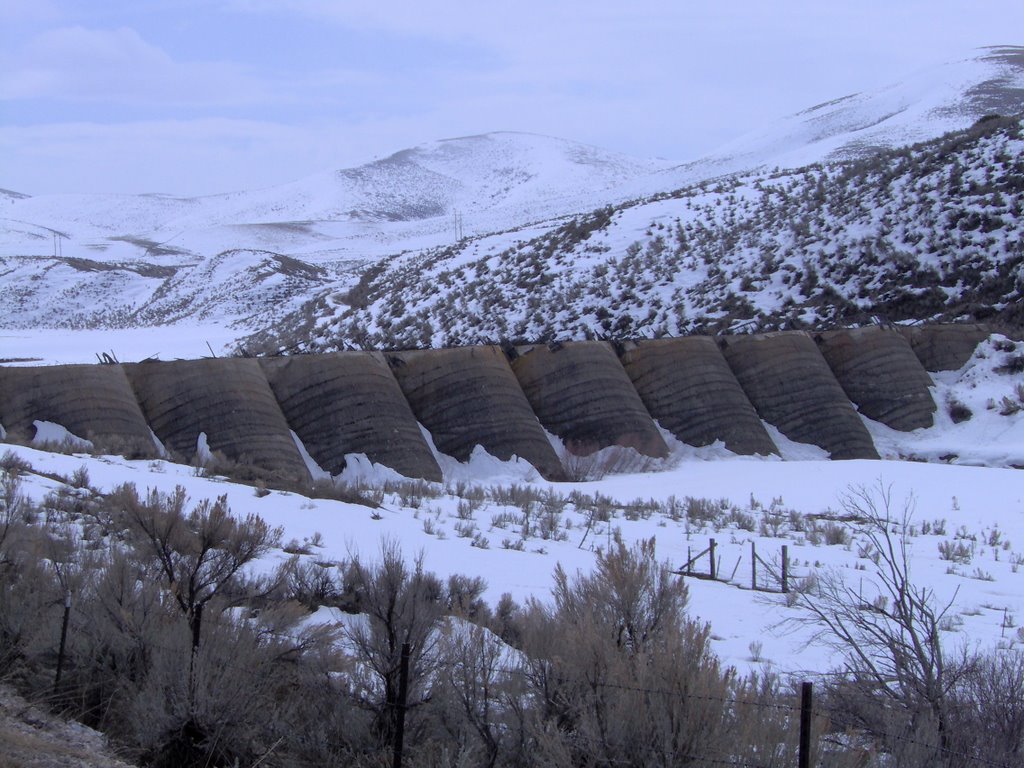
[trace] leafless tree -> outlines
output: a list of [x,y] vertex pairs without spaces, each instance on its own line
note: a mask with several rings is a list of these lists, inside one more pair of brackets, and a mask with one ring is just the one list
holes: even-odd
[[831,689],[832,696],[856,723],[881,738],[893,750],[899,741],[913,744],[919,758],[937,765],[950,746],[950,709],[954,691],[972,667],[968,653],[950,654],[941,646],[940,627],[953,602],[938,603],[933,590],[913,583],[907,537],[915,505],[912,496],[899,505],[893,498],[892,487],[880,483],[876,486],[850,488],[840,501],[857,534],[870,545],[877,568],[862,584],[851,585],[836,571],[818,574],[795,598],[806,614],[799,620],[816,626],[815,639],[833,647],[844,657],[844,668]]

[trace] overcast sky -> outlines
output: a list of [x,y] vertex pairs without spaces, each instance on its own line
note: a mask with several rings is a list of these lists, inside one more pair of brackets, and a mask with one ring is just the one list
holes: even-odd
[[515,0],[414,0],[0,0],[0,187],[33,194],[60,192],[157,192],[199,194],[275,185],[324,170],[353,166],[429,140],[501,130],[527,131],[572,139],[635,155],[692,160],[763,122],[848,93],[880,87],[922,67],[969,56],[979,45],[1024,44],[1024,0],[870,0],[836,3],[825,0]]

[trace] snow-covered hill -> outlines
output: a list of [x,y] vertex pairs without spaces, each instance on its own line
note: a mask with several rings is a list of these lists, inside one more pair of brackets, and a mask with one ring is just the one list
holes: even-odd
[[680,169],[682,181],[693,181],[694,172],[707,178],[707,169],[717,169],[718,173],[759,168],[797,168],[814,163],[865,158],[881,150],[927,141],[948,132],[964,130],[986,115],[1016,115],[1024,111],[1024,46],[994,46],[974,51],[971,55],[917,71],[878,90],[851,94],[814,106],[764,126],[758,126],[720,148],[693,166]]
[[[599,205],[625,183],[668,164],[637,160],[568,141],[524,134],[501,133],[435,142],[356,168],[321,174],[273,189],[189,199],[162,196],[62,195],[35,197],[8,196],[0,221],[0,299],[8,308],[2,322],[8,327],[123,327],[172,323],[185,320],[237,325],[245,330],[264,327],[297,302],[336,280],[353,281],[353,274],[372,261],[390,254],[456,241],[456,233],[493,232],[536,220],[551,220]],[[264,290],[275,262],[283,266],[274,291]],[[249,256],[260,252],[267,264]]]
[[[400,251],[424,237],[432,244],[455,238],[454,214],[461,213],[464,232],[487,232],[585,210],[616,196],[618,187],[671,165],[664,161],[644,161],[561,139],[517,133],[496,133],[434,142],[358,167],[322,173],[279,187],[198,198],[177,198],[165,196],[68,195],[10,198],[0,218],[0,253],[12,256],[53,256],[53,233],[61,234],[60,252],[65,256],[111,259],[140,258],[148,261],[199,254],[207,257],[218,249],[250,247],[322,260],[327,252],[335,256],[378,242]],[[381,251],[372,245],[364,257]]]
[[[920,72],[879,91],[846,97],[759,128],[708,157],[685,163],[636,159],[560,139],[525,134],[499,133],[432,142],[356,168],[327,172],[278,187],[198,198],[164,196],[60,195],[29,197],[5,190],[0,199],[0,300],[5,306],[0,322],[5,327],[119,327],[186,322],[236,326],[239,332],[265,330],[305,300],[319,296],[322,303],[346,293],[371,264],[377,271],[404,254],[412,258],[454,243],[460,236],[489,239],[497,251],[557,229],[572,215],[656,196],[753,168],[791,167],[817,161],[858,156],[967,127],[989,112],[1024,112],[1024,48],[986,48],[967,58]],[[264,252],[270,260],[289,256],[286,278],[272,291],[263,291],[266,274],[258,259],[235,256]],[[217,304],[235,289],[247,297]]]
[[910,149],[892,150],[855,163],[818,165],[799,171],[740,175],[576,218],[560,228],[514,237],[502,234],[397,259],[383,269],[367,272],[341,303],[321,302],[312,311],[318,318],[313,327],[287,328],[275,343],[320,351],[353,346],[370,348],[661,336],[700,332],[811,327],[867,322],[878,315],[893,320],[997,320],[1015,328],[1022,323],[1024,240],[1020,237],[1024,200],[1024,133],[1020,119],[995,119]]

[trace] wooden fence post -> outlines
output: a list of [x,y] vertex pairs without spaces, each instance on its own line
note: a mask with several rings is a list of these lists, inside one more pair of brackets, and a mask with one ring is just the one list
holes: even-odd
[[751,586],[752,590],[757,590],[757,566],[756,543],[751,540],[751,559],[752,565]]
[[54,684],[54,694],[58,691],[64,664],[66,649],[66,644],[72,600],[71,593],[69,589],[65,591],[64,602],[64,608],[59,648]]
[[799,751],[799,768],[810,768],[810,744],[812,712],[812,682],[803,682],[801,688],[801,705]]
[[401,651],[399,675],[399,686],[394,741],[393,768],[401,768],[404,737],[404,725],[408,691],[408,680],[410,649],[409,643],[403,643]]

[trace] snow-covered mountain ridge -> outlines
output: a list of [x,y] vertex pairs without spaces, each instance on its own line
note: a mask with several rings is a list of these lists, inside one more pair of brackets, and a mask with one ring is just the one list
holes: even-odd
[[[606,208],[530,238],[511,242],[506,235],[467,240],[457,245],[393,261],[385,269],[369,271],[341,303],[324,302],[304,309],[305,337],[279,339],[280,345],[319,351],[348,347],[389,348],[592,338],[652,337],[700,332],[816,327],[865,322],[878,315],[894,320],[993,320],[1020,327],[1024,249],[1020,232],[1024,202],[1024,136],[1020,119],[991,119],[965,131],[910,148],[888,151],[856,163],[817,165],[797,171],[735,176],[624,206]],[[310,328],[309,314],[319,315]]]
[[943,133],[964,129],[981,117],[992,114],[1012,115],[1020,113],[1024,99],[1024,48],[1013,46],[994,46],[981,49],[970,56],[911,73],[899,82],[874,91],[855,93],[814,106],[763,127],[759,127],[720,148],[713,155],[724,162],[730,159],[746,169],[765,164],[766,157],[782,168],[792,168],[822,161],[861,159],[881,149],[908,145],[929,140]]
[[[571,142],[524,134],[504,133],[435,142],[357,168],[322,174],[269,190],[190,199],[155,196],[63,195],[39,197],[10,197],[0,221],[0,299],[7,305],[6,327],[126,327],[172,323],[185,319],[235,324],[250,330],[264,326],[316,290],[340,279],[351,282],[368,263],[392,253],[455,241],[457,230],[491,232],[534,220],[551,220],[602,204],[619,186],[668,163],[636,160]],[[266,291],[267,270],[251,254],[287,261],[273,291]]]
[[[967,58],[919,72],[887,88],[836,100],[752,131],[712,155],[689,163],[637,159],[564,140],[527,134],[499,133],[433,142],[355,168],[326,172],[278,187],[197,198],[156,195],[51,195],[32,197],[5,191],[0,202],[0,300],[6,308],[0,321],[5,328],[122,328],[186,322],[236,328],[239,335],[273,328],[311,298],[326,306],[348,293],[367,270],[410,269],[419,256],[453,244],[461,237],[493,243],[498,251],[556,230],[571,217],[600,208],[669,195],[678,190],[756,168],[787,168],[819,161],[859,157],[968,127],[988,112],[1024,113],[1024,48],[985,48]],[[266,290],[270,274],[280,262],[282,275]],[[326,314],[306,308],[311,320]]]
[[548,219],[590,208],[616,195],[615,191],[632,180],[669,167],[670,162],[641,160],[562,139],[518,133],[494,133],[432,142],[358,167],[326,172],[273,188],[196,198],[180,198],[158,195],[61,195],[10,197],[0,221],[0,253],[13,256],[53,256],[53,233],[61,234],[60,255],[109,260],[133,258],[150,260],[173,257],[178,264],[222,246],[262,248],[315,260],[347,252],[346,240],[394,243],[442,233],[447,241],[454,236],[453,214],[461,213],[466,232],[488,232],[529,221]]

